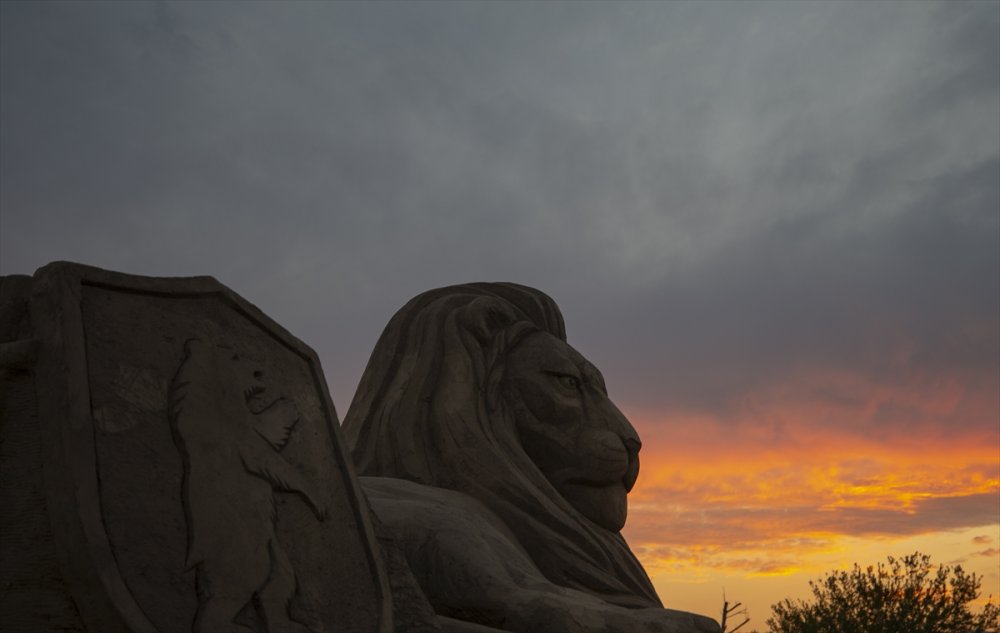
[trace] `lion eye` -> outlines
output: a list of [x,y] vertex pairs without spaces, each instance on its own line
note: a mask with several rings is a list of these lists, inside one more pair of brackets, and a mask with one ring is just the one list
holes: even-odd
[[558,379],[561,385],[566,388],[575,390],[579,388],[580,384],[579,380],[575,377],[570,375],[560,375]]

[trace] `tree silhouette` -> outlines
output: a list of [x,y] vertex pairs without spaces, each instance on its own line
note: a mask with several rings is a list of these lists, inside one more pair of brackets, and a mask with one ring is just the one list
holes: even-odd
[[981,613],[973,613],[968,605],[980,596],[981,578],[974,574],[966,574],[960,566],[932,566],[929,556],[918,552],[900,559],[888,556],[888,565],[880,564],[862,570],[856,563],[851,571],[830,572],[822,581],[810,581],[813,597],[811,602],[785,600],[772,606],[772,614],[767,623],[773,633],[984,633],[997,631],[1000,607],[990,601]]

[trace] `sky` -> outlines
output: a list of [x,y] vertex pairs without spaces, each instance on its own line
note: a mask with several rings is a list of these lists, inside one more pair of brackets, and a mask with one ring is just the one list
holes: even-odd
[[1000,592],[1000,2],[760,2],[78,3],[0,2],[0,274],[28,274],[52,260],[70,260],[137,275],[213,275],[318,351],[338,412],[345,412],[376,339],[393,312],[422,290],[469,281],[516,281],[548,292],[563,309],[570,342],[603,371],[612,397],[643,436],[642,469],[624,532],[668,606],[718,616],[723,594],[750,606],[751,626],[763,631],[771,603],[809,594],[808,581],[833,570],[919,551],[983,575],[984,594]]

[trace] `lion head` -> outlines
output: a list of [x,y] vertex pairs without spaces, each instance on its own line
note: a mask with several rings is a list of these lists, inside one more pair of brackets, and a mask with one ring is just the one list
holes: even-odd
[[624,526],[627,513],[627,494],[635,483],[639,470],[638,454],[641,444],[634,429],[609,398],[601,373],[576,350],[563,341],[545,332],[537,332],[528,336],[507,353],[504,386],[508,403],[513,409],[518,433],[525,451],[559,493],[580,513],[601,527],[617,532]]
[[554,300],[538,290],[509,283],[476,283],[442,288],[418,295],[395,314],[380,337],[342,425],[361,475],[396,477],[463,492],[481,501],[505,522],[540,569],[552,582],[591,593],[612,603],[636,607],[662,606],[646,574],[619,533],[626,519],[627,495],[638,474],[639,436],[608,397],[601,373],[566,342],[564,322]]
[[213,428],[238,420],[243,420],[248,412],[257,412],[264,407],[260,396],[267,390],[261,380],[263,374],[260,364],[245,358],[229,347],[211,345],[193,337],[186,342],[184,348],[185,355],[171,383],[169,408],[174,419],[179,416],[182,408],[192,411],[200,412],[197,417],[215,420]]

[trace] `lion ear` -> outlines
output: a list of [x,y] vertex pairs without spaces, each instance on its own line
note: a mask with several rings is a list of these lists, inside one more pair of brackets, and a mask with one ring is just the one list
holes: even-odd
[[541,331],[532,323],[522,320],[514,323],[496,333],[489,346],[486,354],[488,371],[484,387],[488,411],[495,411],[499,405],[501,385],[505,374],[506,356],[509,351],[529,335]]
[[503,299],[494,297],[479,297],[464,307],[460,316],[460,322],[465,336],[471,336],[475,343],[467,339],[465,344],[470,348],[479,348],[476,352],[486,376],[480,386],[488,408],[491,412],[498,407],[502,380],[504,359],[507,351],[530,333],[538,331],[538,327],[529,320],[526,315],[513,304]]
[[525,320],[524,315],[513,305],[506,301],[492,297],[478,297],[462,309],[461,322],[464,329],[475,337],[483,347],[489,344],[498,332],[521,320]]

